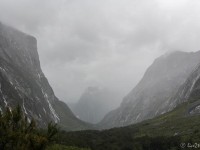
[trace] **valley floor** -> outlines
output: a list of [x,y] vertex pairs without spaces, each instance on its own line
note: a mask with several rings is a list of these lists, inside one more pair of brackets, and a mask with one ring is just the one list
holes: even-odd
[[193,102],[188,102],[181,105],[174,110],[165,114],[150,120],[144,121],[140,123],[133,125],[125,127],[119,128],[114,128],[109,130],[99,131],[92,130],[88,131],[70,132],[63,132],[65,131],[59,133],[59,138],[57,142],[65,145],[72,146],[83,147],[87,148],[88,147],[94,150],[169,150],[190,149],[194,149],[195,145],[200,150],[200,116],[197,114],[192,115],[188,113],[199,101]]

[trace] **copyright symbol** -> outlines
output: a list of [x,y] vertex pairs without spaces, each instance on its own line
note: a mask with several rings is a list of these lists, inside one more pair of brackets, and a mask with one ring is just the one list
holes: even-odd
[[186,146],[186,144],[185,143],[181,143],[180,146],[181,148],[185,148]]

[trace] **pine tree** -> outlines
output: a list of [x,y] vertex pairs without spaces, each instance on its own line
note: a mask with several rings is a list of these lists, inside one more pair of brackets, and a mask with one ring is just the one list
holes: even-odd
[[29,124],[28,119],[23,113],[19,105],[17,107],[12,110],[10,108],[6,108],[4,113],[0,111],[0,150],[44,150],[48,144],[52,142],[53,138],[58,131],[57,125],[53,124],[54,123],[49,123],[45,134],[43,134],[39,128],[38,128],[34,119],[33,118]]

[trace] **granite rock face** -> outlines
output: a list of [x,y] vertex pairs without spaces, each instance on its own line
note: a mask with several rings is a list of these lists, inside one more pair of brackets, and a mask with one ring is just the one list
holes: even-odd
[[17,30],[13,28],[0,23],[0,110],[4,111],[3,110],[7,107],[14,107],[19,104],[23,110],[24,114],[28,115],[28,119],[34,118],[38,122],[41,127],[46,126],[48,122],[62,123],[69,119],[67,129],[72,130],[74,129],[73,125],[75,124],[84,130],[86,124],[76,118],[66,104],[65,108],[65,112],[64,117],[57,110],[57,106],[60,102],[55,95],[44,74],[41,69],[40,64],[39,58],[37,50],[37,40],[33,37]]
[[169,100],[168,104],[173,108],[174,108],[179,105],[185,102],[190,102],[194,103],[194,106],[190,108],[189,108],[188,112],[191,114],[200,113],[200,63],[196,68],[190,75],[187,79],[185,83],[181,86],[176,94]]

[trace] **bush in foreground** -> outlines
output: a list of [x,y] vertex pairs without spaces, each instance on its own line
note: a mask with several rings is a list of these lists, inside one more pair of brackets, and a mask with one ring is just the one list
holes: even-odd
[[28,119],[23,113],[20,107],[21,106],[18,106],[12,110],[10,108],[6,108],[5,112],[0,111],[0,149],[3,150],[43,150],[51,143],[54,136],[58,131],[58,130],[55,124],[50,123],[48,124],[48,128],[43,132],[37,127],[36,123],[33,118],[30,122]]

